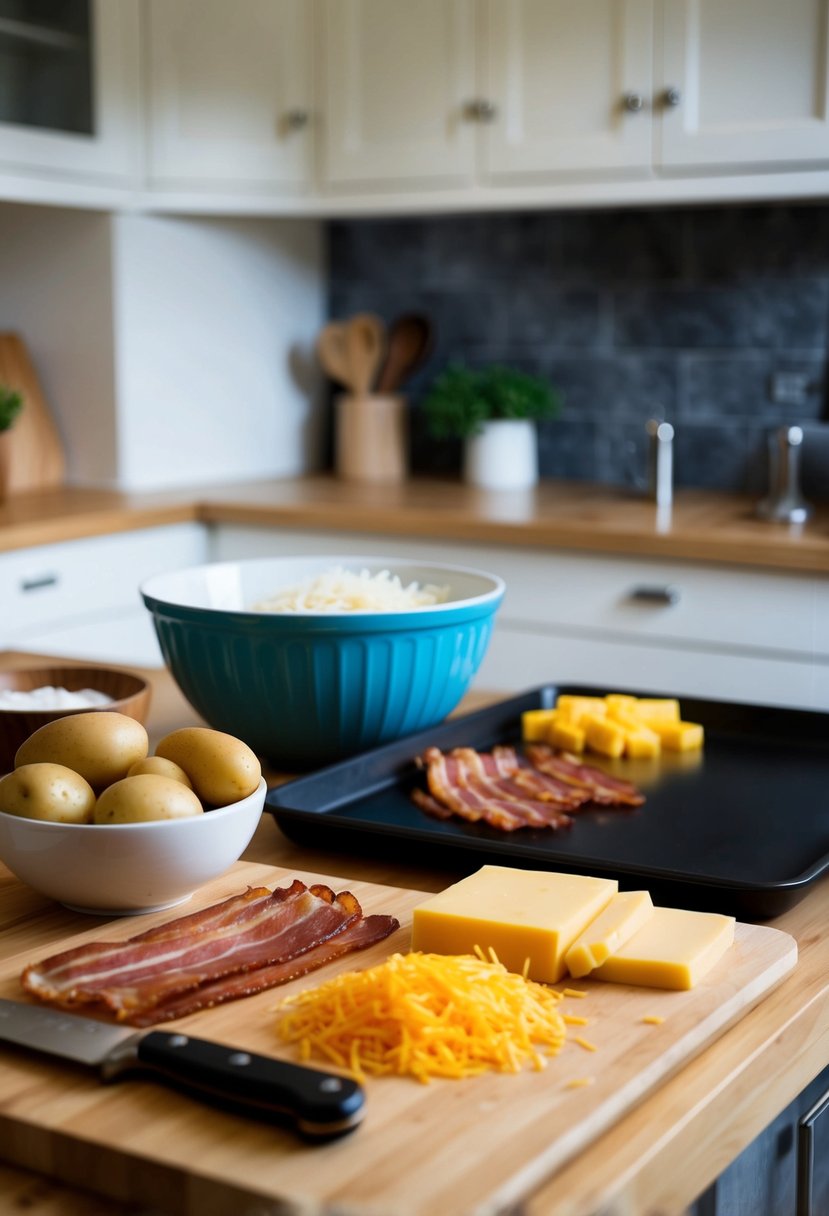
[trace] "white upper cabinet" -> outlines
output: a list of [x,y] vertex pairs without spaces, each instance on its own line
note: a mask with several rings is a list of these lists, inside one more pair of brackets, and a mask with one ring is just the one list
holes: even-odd
[[326,184],[338,188],[375,184],[392,188],[416,183],[422,188],[471,183],[475,170],[476,126],[469,111],[476,98],[474,0],[323,0],[321,81],[324,134],[323,177]]
[[217,186],[247,190],[272,187],[299,190],[310,186],[313,156],[312,63],[312,4],[303,0],[146,0],[145,16],[149,107],[149,173],[152,185],[171,187]]
[[827,111],[827,0],[664,0],[664,11],[660,91],[659,162],[664,168],[708,167],[721,172],[733,167],[783,168],[829,160],[829,115]]
[[139,26],[137,0],[88,0],[69,6],[3,6],[0,16],[0,168],[2,172],[72,179],[107,185],[136,184],[139,172]]
[[619,171],[648,173],[652,161],[651,98],[653,90],[653,0],[589,0],[575,5],[571,0],[487,0],[481,34],[481,83],[488,119],[483,147],[484,169],[490,180],[542,174],[549,175]]

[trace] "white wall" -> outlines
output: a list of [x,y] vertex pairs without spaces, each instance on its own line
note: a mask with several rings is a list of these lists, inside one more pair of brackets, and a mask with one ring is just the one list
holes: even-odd
[[111,222],[108,213],[0,203],[0,331],[19,333],[26,343],[67,453],[67,479],[75,483],[110,484],[116,479],[117,462],[111,259]]
[[70,483],[143,490],[206,482],[295,474],[320,466],[322,450],[322,381],[312,345],[325,316],[325,280],[322,224],[313,220],[162,217],[0,204],[0,329],[19,332],[27,343],[67,451],[67,477]]
[[114,217],[115,321],[119,484],[129,490],[273,475],[289,475],[319,466],[321,454],[322,382],[313,353],[313,342],[326,314],[322,225],[310,220],[180,218],[122,214]]

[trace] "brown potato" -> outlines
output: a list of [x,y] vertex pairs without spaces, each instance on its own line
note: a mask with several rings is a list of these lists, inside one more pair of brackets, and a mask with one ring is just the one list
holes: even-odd
[[133,776],[143,774],[153,774],[166,777],[180,782],[189,789],[193,788],[190,779],[185,771],[177,764],[170,760],[165,759],[159,756],[148,756],[133,763],[126,776]]
[[91,823],[96,794],[87,781],[78,773],[63,765],[52,763],[33,763],[21,766],[0,779],[0,811],[20,817],[69,824]]
[[148,754],[148,735],[143,725],[130,717],[113,711],[93,711],[68,715],[40,727],[18,749],[15,759],[15,769],[27,764],[44,762],[63,765],[78,773],[95,789],[99,790],[126,776],[131,765]]
[[191,727],[176,730],[161,740],[156,749],[156,755],[174,762],[182,768],[191,779],[195,792],[203,802],[216,806],[223,806],[241,800],[255,791],[261,779],[261,767],[255,754],[247,744],[230,734],[202,727]]
[[93,821],[97,824],[110,824],[143,822],[156,820],[188,818],[203,813],[203,807],[194,793],[179,781],[155,774],[144,773],[123,778],[111,785],[100,794],[94,808]]

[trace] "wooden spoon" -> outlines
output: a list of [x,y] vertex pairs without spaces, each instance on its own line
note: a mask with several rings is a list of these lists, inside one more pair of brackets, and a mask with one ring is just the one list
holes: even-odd
[[389,330],[387,354],[377,381],[377,391],[381,393],[396,392],[430,354],[433,341],[433,328],[429,318],[420,314],[407,314],[396,319]]
[[317,352],[324,371],[332,380],[349,389],[353,389],[348,353],[347,334],[347,325],[343,322],[333,322],[324,326],[317,338]]
[[369,313],[354,315],[346,324],[346,346],[351,388],[358,397],[368,394],[374,388],[378,371],[386,350],[386,338],[385,327],[381,319]]

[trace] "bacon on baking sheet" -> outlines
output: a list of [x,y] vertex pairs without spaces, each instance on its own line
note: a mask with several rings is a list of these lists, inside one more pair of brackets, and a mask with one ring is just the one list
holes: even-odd
[[633,784],[625,780],[613,777],[599,769],[579,763],[571,756],[559,754],[546,744],[528,744],[526,748],[527,759],[542,773],[547,774],[579,789],[588,791],[590,801],[605,806],[635,807],[644,804],[645,798]]
[[159,1005],[232,976],[287,963],[329,941],[363,918],[358,900],[348,891],[337,894],[322,884],[309,887],[297,879],[287,888],[256,888],[195,913],[161,925],[124,942],[92,942],[26,967],[21,978],[25,989],[42,1000],[70,1009],[86,1006],[95,1011],[111,1013],[124,1022],[141,1017]]
[[534,796],[515,782],[514,773],[518,771],[518,761],[513,751],[511,759],[506,753],[512,749],[502,749],[498,755],[460,748],[446,754],[433,747],[424,752],[422,762],[426,767],[429,803],[425,806],[422,794],[414,799],[427,813],[436,814],[434,802],[469,822],[482,821],[501,830],[513,831],[523,827],[554,828],[568,825],[571,821],[560,805]]
[[643,804],[644,798],[631,783],[614,778],[598,769],[574,763],[572,758],[560,756],[544,745],[529,745],[526,762],[512,748],[498,745],[489,752],[457,747],[447,754],[435,747],[428,748],[417,762],[425,768],[428,793],[419,788],[412,791],[412,800],[429,815],[441,819],[457,817],[473,822],[482,822],[506,832],[528,827],[553,829],[571,825],[573,812],[590,805],[634,807]]

